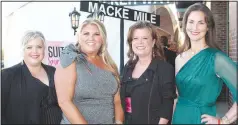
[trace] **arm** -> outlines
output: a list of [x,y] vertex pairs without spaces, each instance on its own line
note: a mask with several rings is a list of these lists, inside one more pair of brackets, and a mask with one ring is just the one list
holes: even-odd
[[233,96],[233,100],[234,102],[232,106],[222,119],[221,123],[228,124],[223,122],[225,121],[227,117],[227,121],[228,123],[232,123],[236,120],[237,116],[237,96],[237,64],[233,62],[230,58],[223,53],[219,52],[220,53],[216,53],[215,60],[215,71],[217,75],[221,78],[229,89]]
[[[180,60],[180,55],[178,55],[175,60],[175,77],[179,71],[181,67]],[[173,115],[176,107],[177,102],[177,98],[175,99],[174,100],[173,111]],[[179,96],[177,86],[176,88],[176,95]]]
[[75,86],[77,76],[76,75],[76,64],[74,61],[73,63],[66,67],[67,68],[62,68],[60,67],[56,69],[55,76],[55,84],[58,101],[60,107],[67,118],[70,122],[72,124],[87,124],[87,123],[83,116],[74,104],[73,101]]
[[160,108],[162,109],[160,115],[160,119],[159,124],[167,124],[170,119],[171,121],[173,110],[174,99],[176,98],[175,85],[174,69],[170,64],[167,68],[166,72],[164,72],[163,77],[163,82],[164,82],[162,86],[162,98],[163,102]]
[[2,76],[1,85],[1,122],[2,124],[6,124],[8,123],[6,117],[6,110],[8,103],[9,96],[10,90],[10,83],[11,77],[9,80],[9,76],[12,76],[8,73],[8,69],[5,69],[1,71]]
[[124,118],[124,114],[121,103],[120,94],[120,90],[118,87],[118,90],[114,97],[115,112],[115,120],[116,124],[123,124]]
[[223,53],[222,52],[218,52],[215,54],[214,63],[214,70],[217,76],[220,77],[232,93],[234,102],[233,105],[225,115],[225,116],[220,119],[216,117],[215,117],[205,114],[202,115],[202,123],[204,122],[207,124],[218,124],[219,121],[219,119],[221,124],[230,124],[237,120],[237,102],[236,104],[237,98],[237,65],[227,56]]
[[221,120],[221,124],[230,124],[237,120],[237,103],[235,102],[230,109]]

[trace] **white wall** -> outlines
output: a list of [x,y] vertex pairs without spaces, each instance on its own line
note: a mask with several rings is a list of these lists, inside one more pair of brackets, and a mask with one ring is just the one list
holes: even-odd
[[[3,37],[4,61],[5,67],[9,67],[16,64],[22,60],[21,49],[21,39],[23,35],[26,30],[38,30],[42,32],[45,36],[48,41],[59,41],[72,42],[76,42],[76,38],[73,34],[73,30],[70,23],[69,13],[72,12],[75,6],[78,12],[80,9],[80,2],[31,2],[24,7],[14,12],[14,14],[6,18],[7,21],[4,21],[3,24],[6,28],[5,34]],[[109,52],[120,70],[120,19],[106,16],[104,22],[107,31],[108,37],[108,48]],[[124,58],[125,56],[124,63],[128,60],[126,55],[128,48],[126,41],[127,37],[127,33],[130,26],[135,23],[134,21],[124,20]],[[150,10],[150,6],[125,6],[128,8],[134,9],[142,11],[149,12]],[[80,17],[80,24],[85,20],[89,13],[87,12],[80,12],[81,16]]]
[[21,39],[25,31],[30,30],[38,30],[42,32],[45,36],[48,41],[67,41],[71,42],[75,41],[75,37],[71,34],[73,34],[73,30],[71,29],[69,15],[75,5],[78,5],[78,3],[55,2],[54,2],[34,2],[30,3],[24,7],[14,12],[11,16],[7,17],[8,26],[7,28],[7,32],[3,40],[4,55],[4,61],[5,67],[8,67],[13,65],[17,63],[22,60],[21,45]]

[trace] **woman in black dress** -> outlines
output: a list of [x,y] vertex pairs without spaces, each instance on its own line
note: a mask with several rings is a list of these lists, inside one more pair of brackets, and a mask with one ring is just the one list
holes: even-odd
[[54,67],[43,64],[42,61],[44,57],[45,43],[45,39],[42,33],[38,31],[30,31],[25,34],[22,40],[23,49],[24,53],[23,61],[16,65],[2,70],[1,93],[2,94],[1,101],[1,120],[2,124],[7,124],[11,123],[20,124],[59,124],[62,118],[62,112],[58,105],[57,100],[56,93],[54,85],[54,75],[55,69]]
[[163,51],[159,41],[155,27],[151,24],[145,21],[141,21],[136,23],[129,28],[128,37],[127,41],[129,46],[128,57],[129,59],[123,70],[122,76],[121,93],[121,100],[124,111],[125,117],[125,124],[167,124],[171,120],[173,109],[173,104],[176,97],[175,87],[174,70],[173,66],[168,63],[164,61]]

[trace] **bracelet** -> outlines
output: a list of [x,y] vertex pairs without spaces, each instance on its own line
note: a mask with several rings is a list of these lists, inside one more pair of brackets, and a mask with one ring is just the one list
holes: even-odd
[[115,124],[122,124],[124,123],[119,120],[117,120],[116,119]]
[[221,120],[222,124],[230,124],[230,122],[225,114],[224,118],[223,116]]
[[218,125],[220,125],[221,124],[221,120],[219,118],[218,120]]

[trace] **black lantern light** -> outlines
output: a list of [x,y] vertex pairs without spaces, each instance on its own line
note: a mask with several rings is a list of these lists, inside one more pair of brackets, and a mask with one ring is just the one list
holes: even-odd
[[96,19],[102,22],[104,22],[104,17],[105,15],[102,11],[98,10],[91,13],[91,14],[87,16],[87,18],[91,18]]
[[74,6],[74,10],[70,13],[69,14],[71,21],[71,25],[74,30],[74,36],[77,31],[75,30],[78,28],[79,24],[80,13],[77,11],[75,7]]

